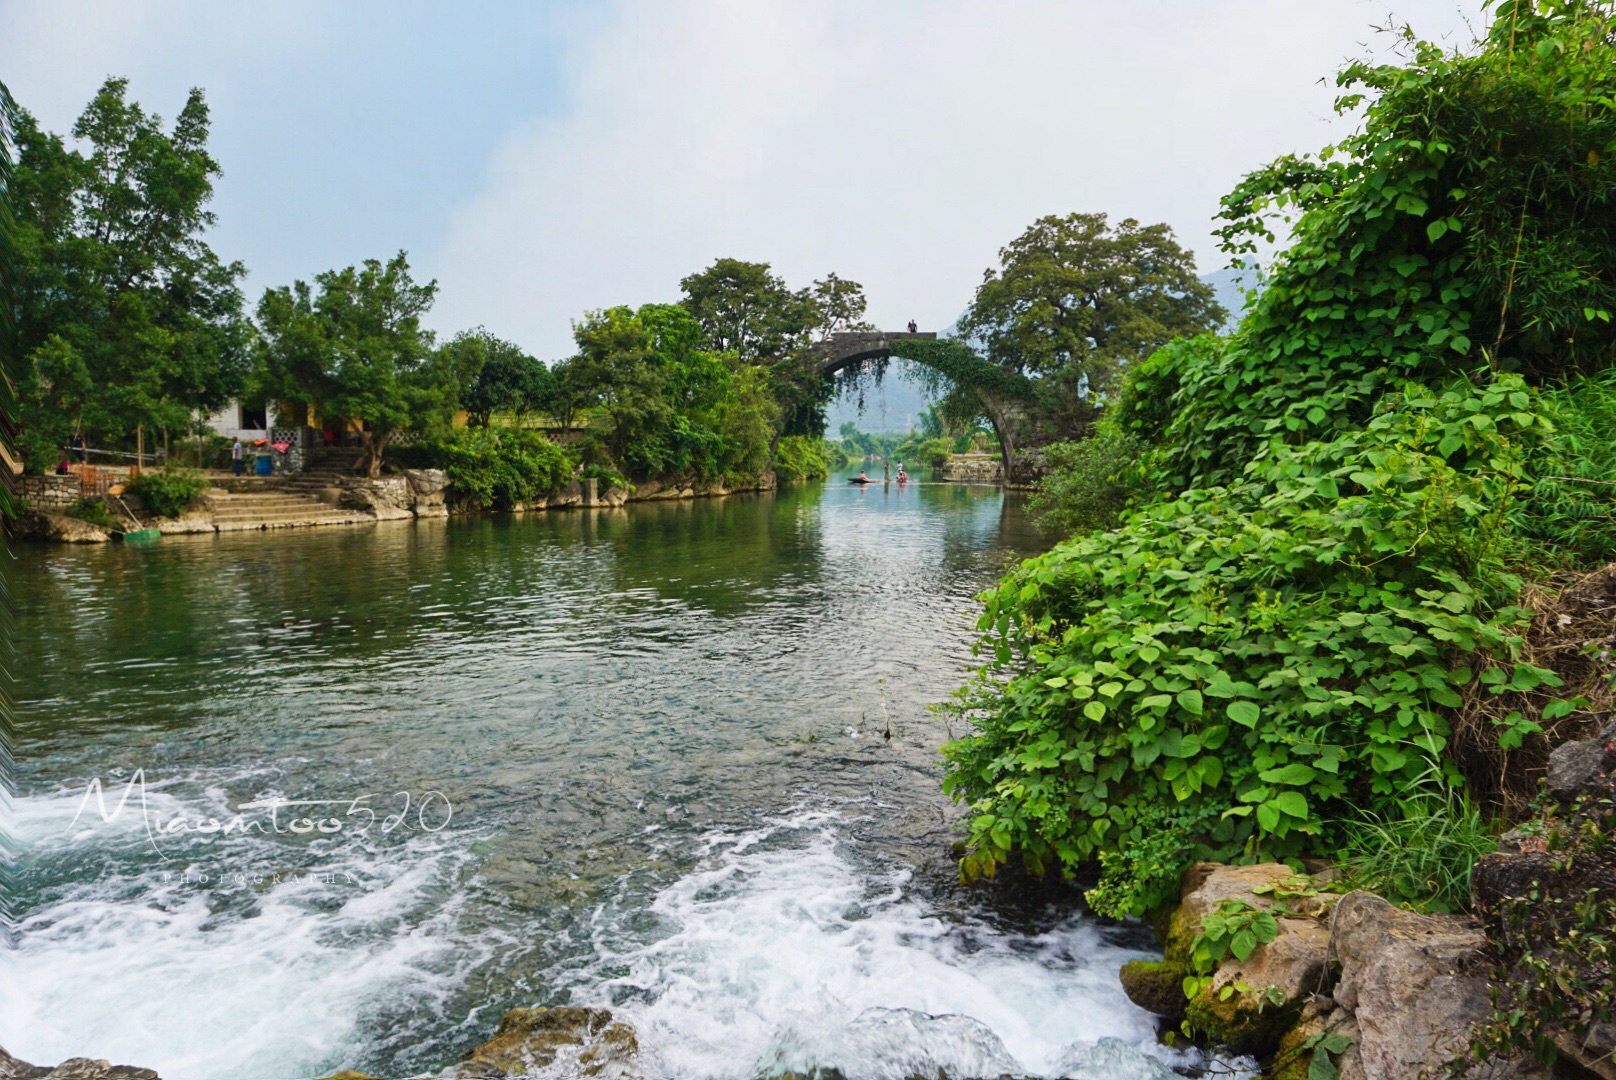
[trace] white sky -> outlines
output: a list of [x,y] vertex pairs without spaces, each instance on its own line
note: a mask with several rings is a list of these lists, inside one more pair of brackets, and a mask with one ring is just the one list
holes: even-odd
[[1344,133],[1326,80],[1345,59],[1383,50],[1389,10],[1427,38],[1459,44],[1481,23],[1480,0],[887,0],[652,0],[603,4],[242,4],[9,0],[0,10],[0,78],[51,128],[64,132],[107,73],[130,74],[135,98],[171,117],[191,84],[208,90],[221,163],[215,248],[253,270],[249,296],[296,276],[408,248],[419,275],[441,282],[433,324],[446,332],[480,323],[548,360],[571,352],[570,322],[588,308],[676,298],[679,278],[724,255],[771,262],[795,286],[831,270],[865,283],[876,323],[940,328],[956,318],[998,250],[1040,214],[1093,210],[1171,224],[1207,273],[1223,264],[1209,236],[1219,199],[1243,173],[1285,152],[1311,151]]

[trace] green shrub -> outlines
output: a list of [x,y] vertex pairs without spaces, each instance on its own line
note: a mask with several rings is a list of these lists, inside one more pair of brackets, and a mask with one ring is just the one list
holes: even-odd
[[829,458],[825,439],[809,436],[784,436],[779,440],[774,453],[774,467],[777,477],[782,481],[791,481],[803,479],[826,479],[830,471]]
[[[1224,247],[1239,256],[1290,235],[1234,338],[1175,342],[1133,370],[1112,421],[1150,447],[1139,469],[1146,495],[1115,529],[1076,539],[1010,573],[987,597],[980,645],[991,659],[955,702],[977,731],[945,747],[947,789],[974,809],[962,875],[987,874],[1016,854],[1035,871],[1099,861],[1103,877],[1089,898],[1105,914],[1144,913],[1175,896],[1180,869],[1193,858],[1245,860],[1339,853],[1357,820],[1412,821],[1401,801],[1419,783],[1457,790],[1463,779],[1448,753],[1450,716],[1465,695],[1561,685],[1555,674],[1518,660],[1525,614],[1514,602],[1541,552],[1569,561],[1607,560],[1613,552],[1596,512],[1543,520],[1553,500],[1538,466],[1570,454],[1593,472],[1606,451],[1578,443],[1577,423],[1554,435],[1555,413],[1578,408],[1591,432],[1603,407],[1582,383],[1561,403],[1553,381],[1610,367],[1616,328],[1616,125],[1609,4],[1507,4],[1474,54],[1409,41],[1405,65],[1352,64],[1340,77],[1342,111],[1365,107],[1357,132],[1315,159],[1288,157],[1250,175],[1224,202]],[[1498,718],[1500,750],[1520,745],[1521,717]],[[1547,405],[1523,375],[1549,383]]]
[[596,479],[598,491],[603,493],[614,488],[631,489],[631,486],[622,472],[612,466],[596,462],[592,462],[583,466],[579,472],[580,479]]
[[475,505],[483,508],[512,506],[559,490],[572,480],[575,464],[564,448],[529,430],[508,428],[467,428],[458,430],[438,444],[436,458],[457,491]]
[[1144,449],[1138,438],[1111,431],[1104,428],[1083,441],[1056,443],[1044,449],[1048,470],[1029,502],[1029,509],[1044,530],[1061,535],[1079,535],[1115,527],[1125,506],[1141,489],[1136,465]]
[[[1481,389],[1461,381],[1442,394],[1412,384],[1388,400],[1366,428],[1329,442],[1277,448],[1238,486],[1194,490],[1134,512],[1118,530],[1074,540],[1014,570],[986,600],[983,646],[993,658],[955,704],[975,720],[977,733],[946,745],[946,789],[975,808],[964,875],[990,873],[1016,850],[1036,871],[1100,860],[1105,875],[1090,900],[1106,914],[1141,914],[1173,896],[1182,867],[1192,859],[1286,858],[1335,849],[1352,806],[1390,817],[1404,791],[1436,769],[1450,783],[1458,778],[1442,755],[1449,728],[1444,712],[1475,679],[1458,657],[1474,650],[1508,657],[1522,614],[1508,602],[1519,583],[1502,571],[1509,538],[1502,509],[1523,485],[1520,444],[1546,431],[1519,376],[1502,376]],[[1520,663],[1508,672],[1510,685],[1555,684],[1552,673]]]
[[916,456],[924,463],[933,468],[939,468],[948,462],[953,452],[951,441],[944,436],[923,441],[916,449]]
[[1527,462],[1533,484],[1529,499],[1516,508],[1517,529],[1538,549],[1532,554],[1543,561],[1568,566],[1598,564],[1616,550],[1616,434],[1616,372],[1616,368],[1589,378],[1577,378],[1544,394],[1541,408],[1556,430],[1556,439],[1540,446]]
[[165,468],[159,471],[143,471],[128,485],[128,490],[137,495],[152,513],[161,517],[174,517],[184,512],[196,497],[210,486],[209,481],[195,471],[176,468]]
[[105,529],[114,529],[119,527],[120,521],[112,515],[104,503],[99,501],[91,502],[80,500],[64,511],[66,515],[70,516]]

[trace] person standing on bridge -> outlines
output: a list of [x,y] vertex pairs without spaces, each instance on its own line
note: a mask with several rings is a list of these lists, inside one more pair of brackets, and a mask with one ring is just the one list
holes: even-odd
[[911,319],[908,324],[908,332],[913,334],[918,332],[917,322],[915,320]]

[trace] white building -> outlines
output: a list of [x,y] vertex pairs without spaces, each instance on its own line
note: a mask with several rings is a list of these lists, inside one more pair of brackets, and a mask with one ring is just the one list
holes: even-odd
[[233,401],[208,419],[207,424],[212,430],[227,438],[239,437],[244,441],[269,438],[269,419],[267,406],[252,407],[237,401]]

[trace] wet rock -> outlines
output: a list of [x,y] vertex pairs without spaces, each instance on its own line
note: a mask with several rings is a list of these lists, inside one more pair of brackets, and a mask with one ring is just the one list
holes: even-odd
[[321,1080],[380,1080],[380,1078],[355,1070],[345,1069],[320,1079]]
[[635,1076],[634,1067],[638,1046],[634,1032],[628,1025],[614,1020],[609,1010],[597,1008],[564,1007],[556,1008],[513,1009],[504,1016],[493,1038],[466,1053],[452,1070],[456,1080],[497,1080],[502,1077],[520,1077],[560,1062],[573,1067],[576,1077],[624,1080]]
[[52,1068],[37,1066],[15,1059],[0,1047],[0,1080],[160,1080],[158,1074],[152,1070],[123,1065],[113,1065],[105,1060],[82,1058],[71,1058]]
[[1581,796],[1604,797],[1616,796],[1616,721],[1612,721],[1595,738],[1565,743],[1554,749],[1549,758],[1546,782],[1548,796],[1560,802],[1569,804]]
[[448,517],[447,501],[450,483],[449,476],[441,469],[406,469],[403,474],[411,492],[411,510],[417,518]]
[[18,533],[29,538],[60,543],[103,543],[111,540],[111,533],[104,529],[68,515],[36,510],[26,514],[19,520]]
[[[1308,1080],[1313,1067],[1313,1060],[1319,1050],[1317,1039],[1333,1033],[1346,1041],[1347,1049],[1334,1053],[1325,1052],[1330,1063],[1341,1070],[1349,1059],[1357,1066],[1353,1049],[1359,1038],[1356,1022],[1350,1013],[1336,1005],[1332,998],[1320,994],[1305,1004],[1295,1023],[1281,1038],[1271,1060],[1267,1074],[1270,1080]],[[1361,1065],[1357,1074],[1361,1079]]]
[[601,495],[598,501],[600,505],[611,507],[620,507],[629,499],[629,492],[626,488],[614,486]]
[[1176,1025],[1183,1019],[1187,1002],[1183,988],[1184,969],[1166,962],[1146,961],[1132,961],[1123,965],[1119,977],[1126,994],[1136,1005],[1162,1017],[1170,1024]]
[[1354,891],[1335,905],[1329,919],[1329,946],[1343,965],[1334,1000],[1355,1017],[1359,1035],[1348,1055],[1354,1068],[1350,1074],[1343,1064],[1342,1077],[1359,1076],[1366,1080],[1401,1080],[1422,1075],[1438,1076],[1448,1061],[1468,1048],[1471,1025],[1490,1016],[1485,935],[1478,928],[1456,917],[1418,915],[1397,908],[1378,896]]
[[4,1048],[0,1048],[0,1080],[37,1080],[47,1074],[50,1070],[44,1067],[36,1066],[12,1057]]
[[[1213,975],[1210,984],[1182,1007],[1184,1020],[1211,1041],[1228,1046],[1234,1053],[1263,1055],[1272,1052],[1311,995],[1327,991],[1331,980],[1328,931],[1319,918],[1329,901],[1320,897],[1295,897],[1284,901],[1286,914],[1277,915],[1277,936],[1253,950],[1244,961],[1228,958]],[[1240,901],[1258,910],[1272,910],[1278,902],[1271,894],[1253,891],[1273,885],[1296,882],[1297,876],[1286,864],[1272,863],[1244,866],[1198,863],[1189,868],[1181,889],[1181,904],[1167,924],[1163,971],[1156,977],[1164,983],[1168,972],[1189,975],[1191,946],[1204,917],[1226,901]]]
[[1276,938],[1259,946],[1243,961],[1229,959],[1219,966],[1208,986],[1186,1005],[1185,1018],[1192,1026],[1237,1053],[1264,1055],[1272,1052],[1309,998],[1328,989],[1330,978],[1328,929],[1316,919],[1279,917]]

